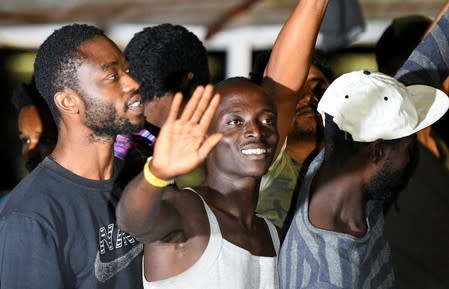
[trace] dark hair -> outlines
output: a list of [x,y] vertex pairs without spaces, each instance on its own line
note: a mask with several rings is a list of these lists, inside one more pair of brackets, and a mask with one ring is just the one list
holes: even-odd
[[[333,117],[326,113],[325,114],[324,138],[325,142],[325,159],[342,165],[361,149],[362,147],[367,145],[368,143],[364,142],[360,142],[354,141],[352,135],[348,132],[341,130],[333,120]],[[400,139],[395,139],[393,140],[383,140],[385,144],[389,145],[393,147],[398,145]]]
[[[249,76],[251,80],[258,84],[261,84],[265,68],[268,63],[271,54],[271,50],[270,50],[259,53],[254,62],[254,64]],[[312,57],[311,64],[315,65],[324,75],[330,83],[334,80],[335,76],[329,64],[326,59],[326,54],[322,51],[316,48],[313,52]]]
[[[35,84],[34,75],[29,83],[21,83],[14,91],[12,95],[11,102],[14,106],[19,114],[24,107],[31,106],[35,106],[39,115],[41,118],[42,123],[45,132],[50,133],[57,132],[57,124],[55,123],[50,110],[47,103],[43,97],[39,93]],[[57,137],[55,134],[55,140]]]
[[[184,98],[188,99],[196,86],[208,84],[210,78],[209,73],[207,53],[205,48],[197,36],[182,26],[165,23],[160,25],[145,28],[141,31],[135,34],[125,49],[125,54],[130,64],[130,74],[137,80],[141,82],[141,89],[146,101],[150,101],[155,97],[161,97],[168,93],[175,93],[180,91],[184,94]],[[193,72],[193,78],[184,87],[185,78],[189,72]]]
[[22,108],[30,105],[43,106],[47,107],[47,112],[50,113],[48,106],[46,102],[39,93],[35,85],[34,75],[29,83],[22,83],[17,87],[15,89],[12,95],[11,102],[19,113]]
[[342,130],[340,130],[336,123],[333,121],[333,117],[326,113],[325,114],[324,137],[325,149],[325,153],[324,157],[327,162],[342,165],[352,157],[355,154],[359,151],[363,143],[355,142],[353,139],[351,134]]
[[34,65],[34,69],[36,86],[39,92],[46,101],[56,122],[59,123],[59,113],[53,100],[54,95],[59,91],[69,88],[75,91],[79,91],[79,81],[76,74],[79,67],[83,61],[83,57],[79,51],[80,46],[85,42],[90,40],[97,36],[104,36],[104,32],[96,27],[85,24],[70,24],[62,27],[54,31],[43,43],[38,50]]
[[271,50],[267,50],[269,51],[264,51],[258,54],[255,58],[252,70],[249,74],[249,78],[254,82],[260,85],[263,79],[264,71],[268,63],[271,54]]
[[327,79],[330,84],[335,78],[334,72],[332,70],[330,65],[327,61],[327,55],[322,51],[318,49],[315,49],[312,55],[312,59],[311,63],[317,67],[324,75]]
[[430,26],[432,22],[430,18],[422,15],[409,15],[406,16],[395,18],[383,33],[378,41],[377,41],[375,49],[376,60],[379,71],[391,76],[395,75],[397,71],[407,59],[412,52],[421,41],[424,34]]

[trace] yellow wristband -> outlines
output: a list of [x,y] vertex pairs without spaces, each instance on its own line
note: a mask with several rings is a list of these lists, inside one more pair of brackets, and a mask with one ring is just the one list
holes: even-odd
[[150,165],[152,157],[149,157],[147,160],[146,164],[144,166],[144,176],[146,181],[150,184],[156,187],[158,187],[160,188],[168,186],[172,181],[171,180],[167,180],[161,179],[155,176],[150,170]]

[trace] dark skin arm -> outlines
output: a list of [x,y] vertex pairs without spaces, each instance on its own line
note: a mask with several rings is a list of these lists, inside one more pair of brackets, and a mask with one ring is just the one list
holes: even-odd
[[[280,139],[277,148],[278,154],[289,129],[294,115],[297,96],[305,81],[310,63],[311,56],[321,22],[328,0],[301,0],[283,27],[276,41],[268,64],[265,73],[266,78],[263,83],[264,88],[268,90],[273,98],[279,111],[278,124]],[[212,116],[206,108],[206,103],[198,102],[199,97],[192,97],[193,103],[189,103],[179,120],[174,119],[179,109],[179,99],[174,101],[174,112],[170,113],[169,121],[162,128],[155,147],[152,164],[150,169],[158,178],[169,179],[191,171],[203,161],[208,153],[219,140],[220,135],[212,135],[203,143],[207,128],[210,123]],[[172,194],[166,192],[173,192],[172,188],[163,190],[150,186],[140,174],[126,188],[117,209],[118,225],[124,230],[138,237],[144,236],[146,241],[158,240],[171,232],[179,229],[182,223],[182,214],[186,214],[184,210],[180,210],[176,205]],[[194,121],[188,121],[189,117],[196,121],[203,119],[197,126],[189,127]],[[155,224],[161,228],[162,232],[156,231]],[[197,105],[203,109],[194,111]],[[297,33],[300,28],[302,33]]]
[[[178,274],[188,268],[199,258],[208,242],[208,226],[206,213],[199,197],[188,191],[178,191],[173,188],[160,189],[148,184],[141,173],[127,186],[117,208],[117,221],[119,227],[145,242],[145,275],[148,280],[157,280]],[[273,92],[273,97],[279,101],[277,107],[282,113],[288,108],[293,112],[285,117],[278,126],[285,138],[293,117],[297,92],[301,89],[306,77],[311,55],[327,0],[301,0],[291,17],[285,25],[275,45],[273,55],[281,61],[269,64],[266,75],[270,81],[264,87]],[[204,138],[219,100],[212,100],[210,110],[202,102],[191,104],[193,96],[180,119],[176,119],[179,107],[179,100],[174,100],[175,112],[171,112],[166,124],[162,128],[155,146],[152,164],[150,168],[154,175],[162,179],[169,179],[189,172],[203,162],[206,156],[220,139],[221,135],[217,134]],[[258,235],[268,233],[263,221],[257,219],[255,228],[257,232],[237,244],[243,247],[254,247],[266,257],[271,254],[257,247],[262,243]],[[231,221],[226,212],[214,211],[220,222],[220,227],[227,238],[232,239],[233,233],[237,236],[247,236],[235,229],[235,223]],[[303,28],[308,28],[297,35],[289,37],[285,33],[294,33]],[[299,69],[290,68],[291,61],[299,65]],[[271,243],[269,236],[264,236],[266,244]],[[257,244],[252,246],[250,241],[258,239]]]
[[276,106],[278,114],[277,125],[279,136],[279,141],[276,151],[275,158],[279,153],[292,124],[299,95],[307,77],[313,51],[319,30],[328,2],[328,0],[301,0],[283,26],[280,33],[277,38],[272,50],[270,58],[265,70],[262,85],[272,99]]
[[[178,117],[182,96],[177,94],[174,100],[167,120],[161,130],[156,143],[150,169],[153,174],[161,179],[172,179],[176,176],[188,173],[200,165],[208,154],[221,138],[221,134],[214,134],[207,137],[207,131],[219,102],[219,96],[213,94],[213,87],[209,85],[205,88],[198,87],[179,118]],[[183,220],[188,217],[188,211],[182,209],[188,206],[189,199],[195,204],[199,203],[199,198],[192,194],[188,194],[191,198],[181,199],[175,194],[179,191],[174,187],[159,188],[147,183],[142,173],[135,177],[125,189],[116,210],[118,226],[125,231],[148,242],[153,242],[165,238],[173,232],[187,229]]]

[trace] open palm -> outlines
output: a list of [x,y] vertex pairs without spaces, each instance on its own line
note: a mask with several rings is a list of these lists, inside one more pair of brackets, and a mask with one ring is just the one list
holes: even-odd
[[213,85],[208,85],[205,87],[199,86],[195,90],[191,98],[182,112],[180,118],[178,116],[183,96],[179,93],[176,94],[170,109],[169,115],[159,134],[155,145],[151,169],[154,174],[163,179],[170,179],[176,176],[188,173],[200,165],[216,144],[220,141],[222,134],[218,133],[208,136],[207,132],[220,101],[219,95],[213,93]]

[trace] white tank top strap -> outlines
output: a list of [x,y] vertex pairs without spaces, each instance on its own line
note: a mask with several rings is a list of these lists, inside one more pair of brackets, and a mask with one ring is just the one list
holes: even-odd
[[[213,212],[198,192],[191,188],[185,188],[195,193],[202,199],[209,219],[211,234],[209,242],[203,254],[196,263],[185,271],[175,276],[162,280],[151,282],[147,282],[144,278],[144,288],[161,289],[177,289],[182,288],[189,289],[210,288],[225,289],[234,288],[238,289],[261,288],[278,288],[277,257],[264,257],[254,256],[244,249],[227,242],[221,236],[220,238],[216,235],[221,234],[217,220]],[[264,218],[269,228],[271,237],[277,253],[279,245],[279,240],[275,226],[270,222]],[[212,233],[215,229],[217,233]]]
[[[184,189],[190,190],[200,197],[203,202],[205,208],[208,216],[211,229],[211,234],[212,232],[214,233],[220,236],[221,236],[221,233],[218,222],[214,214],[207,204],[202,196],[192,188],[190,187],[185,187]],[[280,245],[280,241],[277,229],[276,229],[275,225],[264,216],[259,214],[257,214],[257,216],[263,218],[265,221],[269,229],[270,234],[277,256],[279,253]]]
[[212,211],[199,193],[187,186],[185,189],[192,191],[200,197],[203,202],[209,220],[210,234],[209,241],[205,250],[199,259],[189,268],[185,271],[175,276],[162,280],[150,282],[145,279],[145,275],[143,274],[144,289],[167,288],[180,288],[179,286],[175,286],[172,284],[181,284],[183,280],[192,280],[191,284],[186,287],[190,288],[197,282],[196,279],[201,278],[201,275],[208,271],[215,263],[221,251],[222,243],[222,237],[218,222]]
[[275,248],[276,254],[277,256],[279,253],[280,245],[280,241],[278,232],[275,225],[264,216],[259,214],[257,214],[257,216],[263,218],[265,221],[269,229],[274,248]]
[[204,205],[208,218],[210,226],[211,235],[222,237],[218,222],[215,215],[209,207],[202,196],[192,188],[190,187],[186,187],[182,189],[185,189],[191,191],[197,195],[202,201]]

